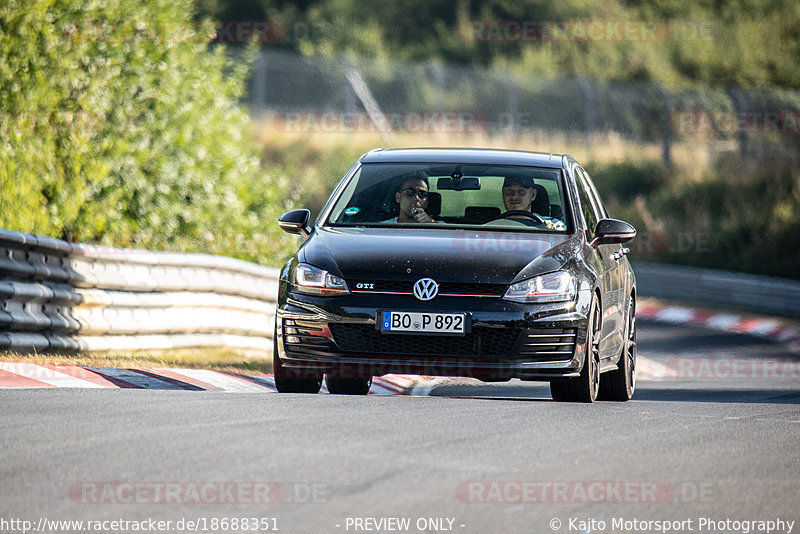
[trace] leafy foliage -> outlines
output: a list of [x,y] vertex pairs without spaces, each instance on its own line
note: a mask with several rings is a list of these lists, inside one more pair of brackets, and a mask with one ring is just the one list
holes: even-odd
[[[202,14],[223,20],[273,20],[286,30],[282,41],[273,45],[295,48],[309,54],[331,54],[348,53],[358,56],[410,60],[438,59],[442,61],[504,67],[523,74],[578,75],[600,80],[655,81],[671,87],[690,85],[800,88],[800,4],[794,0],[738,0],[726,2],[706,0],[690,3],[676,0],[612,1],[605,2],[528,0],[524,1],[412,0],[400,3],[375,2],[368,0],[196,0]],[[516,38],[517,32],[503,33],[507,22],[552,23],[576,23],[581,21],[606,23],[629,22],[655,25],[655,38],[617,38],[611,28],[608,39],[539,38],[536,29],[525,38]],[[491,34],[489,23],[498,23]]]
[[223,46],[209,51],[210,26],[189,24],[193,4],[188,0],[150,0],[139,2],[97,2],[93,0],[9,0],[0,4],[0,227],[60,237],[76,241],[230,254],[266,263],[280,262],[276,254],[289,246],[273,222],[288,201],[288,180],[279,170],[265,171],[260,164],[260,149],[249,130],[249,116],[239,105],[249,61],[230,61]]
[[632,259],[642,261],[655,261],[795,278],[800,278],[797,268],[800,263],[800,174],[791,158],[744,162],[735,154],[721,156],[706,172],[700,181],[692,181],[651,163],[631,162],[606,166],[587,166],[594,170],[593,177],[611,215],[627,220],[636,226],[641,235],[628,246],[633,250]]

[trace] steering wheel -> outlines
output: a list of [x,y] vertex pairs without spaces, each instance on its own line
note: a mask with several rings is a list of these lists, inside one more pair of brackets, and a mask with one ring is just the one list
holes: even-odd
[[501,219],[514,217],[519,216],[524,216],[529,218],[533,220],[539,224],[545,224],[542,218],[536,214],[528,211],[522,210],[512,210],[501,214],[492,220],[497,220]]

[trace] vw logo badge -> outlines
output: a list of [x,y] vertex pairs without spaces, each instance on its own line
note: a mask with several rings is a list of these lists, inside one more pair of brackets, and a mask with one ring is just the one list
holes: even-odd
[[416,298],[423,301],[427,301],[433,299],[438,293],[438,285],[432,278],[421,278],[413,285],[413,292]]

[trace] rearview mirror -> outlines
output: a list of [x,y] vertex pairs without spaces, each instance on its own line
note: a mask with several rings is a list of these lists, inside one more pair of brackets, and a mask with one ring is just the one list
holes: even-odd
[[306,209],[298,209],[287,212],[280,217],[278,223],[280,228],[286,232],[292,234],[301,235],[304,237],[308,237],[312,231],[307,225],[310,218],[310,211]]
[[478,177],[463,177],[460,176],[456,177],[442,177],[437,180],[437,190],[453,190],[457,191],[468,190],[480,190],[480,181]]
[[590,246],[595,247],[601,244],[609,244],[622,243],[628,241],[636,236],[636,229],[627,222],[615,219],[608,218],[606,219],[601,219],[597,224],[595,228],[595,236],[589,244]]

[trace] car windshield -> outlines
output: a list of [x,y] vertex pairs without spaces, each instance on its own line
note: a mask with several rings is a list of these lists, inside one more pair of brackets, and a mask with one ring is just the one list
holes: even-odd
[[342,189],[325,223],[334,226],[380,226],[433,225],[437,228],[481,226],[495,230],[515,230],[543,232],[570,232],[571,228],[560,169],[516,166],[488,165],[370,163],[361,165]]

